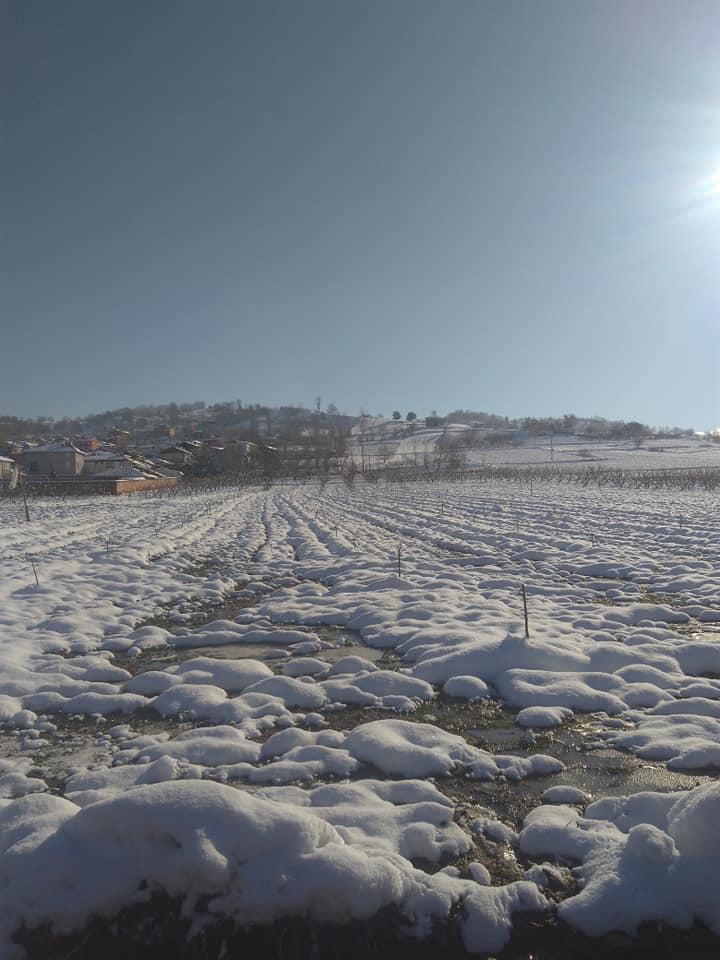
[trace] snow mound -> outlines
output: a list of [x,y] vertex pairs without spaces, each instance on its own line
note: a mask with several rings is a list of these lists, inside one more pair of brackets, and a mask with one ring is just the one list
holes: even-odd
[[427,784],[370,782],[319,788],[309,795],[288,787],[254,796],[216,783],[172,781],[141,786],[81,808],[59,797],[34,795],[0,803],[0,878],[5,904],[0,924],[0,944],[7,958],[21,955],[9,938],[22,924],[31,929],[45,923],[61,931],[82,929],[92,915],[110,917],[126,906],[145,902],[157,891],[182,899],[184,912],[191,914],[202,901],[207,917],[226,914],[238,924],[270,923],[281,917],[302,916],[319,923],[370,917],[387,905],[397,904],[418,936],[429,932],[434,920],[447,920],[457,903],[465,901],[464,938],[469,949],[486,952],[501,947],[509,935],[513,911],[546,909],[547,903],[534,885],[524,882],[493,889],[443,872],[431,876],[413,866],[408,856],[433,858],[468,851],[472,842],[452,821],[453,807]]
[[585,819],[574,808],[545,806],[531,811],[519,836],[520,850],[530,857],[545,852],[582,864],[575,871],[584,885],[579,893],[560,904],[557,911],[563,919],[592,937],[618,930],[633,934],[643,922],[663,923],[679,928],[689,928],[697,918],[716,933],[720,933],[720,905],[715,890],[719,848],[717,825],[720,809],[720,784],[712,783],[676,794],[643,793],[630,797],[604,799],[588,806]]
[[464,699],[471,701],[487,698],[491,695],[489,687],[482,679],[472,676],[456,676],[447,680],[443,686],[443,693],[449,696]]

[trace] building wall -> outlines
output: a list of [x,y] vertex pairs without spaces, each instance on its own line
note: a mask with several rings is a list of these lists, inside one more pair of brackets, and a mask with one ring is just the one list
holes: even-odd
[[99,448],[99,441],[96,437],[90,438],[83,438],[73,439],[73,444],[79,449],[84,452],[93,452]]
[[170,488],[178,485],[178,478],[133,478],[113,480],[35,480],[30,477],[27,483],[28,488],[39,495],[74,495],[103,494],[117,495],[145,490]]
[[21,460],[22,467],[30,475],[45,476],[49,477],[54,472],[57,477],[73,477],[79,475],[83,468],[84,456],[71,448],[48,451],[39,450],[35,451],[31,448],[23,453]]
[[83,474],[89,476],[107,471],[124,469],[130,465],[126,457],[119,457],[115,459],[99,459],[89,458],[84,461]]

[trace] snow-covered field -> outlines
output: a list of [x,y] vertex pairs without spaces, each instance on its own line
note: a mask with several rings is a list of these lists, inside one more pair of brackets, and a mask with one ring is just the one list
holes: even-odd
[[[375,420],[368,427],[356,427],[351,439],[350,456],[354,463],[372,469],[402,466],[422,468],[446,464],[453,456],[471,467],[524,467],[597,469],[602,470],[676,470],[720,468],[720,444],[709,436],[693,436],[665,439],[646,439],[639,443],[632,440],[608,440],[561,434],[532,436],[492,431],[474,431],[463,424],[445,424],[440,426],[410,425],[404,422]],[[470,442],[474,434],[486,437],[487,446]],[[496,446],[498,437],[505,439]]]
[[603,469],[648,470],[720,468],[720,443],[701,437],[671,439],[645,440],[640,444],[626,440],[591,440],[580,437],[556,436],[552,440],[547,436],[528,439],[521,444],[469,451],[468,463],[479,465],[566,467],[594,467]]
[[[243,926],[299,915],[319,922],[371,917],[391,904],[403,913],[406,933],[422,938],[436,923],[459,923],[467,950],[487,954],[503,948],[520,913],[553,914],[592,937],[616,930],[633,933],[645,920],[688,928],[696,918],[720,935],[720,902],[713,884],[720,865],[720,518],[715,494],[697,491],[638,491],[608,487],[467,481],[453,483],[287,485],[270,489],[31,502],[29,524],[18,500],[0,502],[3,575],[0,584],[0,957],[23,956],[12,934],[47,923],[60,933],[81,929],[93,914],[108,917],[161,891],[181,899],[195,929],[227,915]],[[625,779],[593,776],[608,756],[627,760]],[[529,638],[525,637],[521,586],[528,598]]]

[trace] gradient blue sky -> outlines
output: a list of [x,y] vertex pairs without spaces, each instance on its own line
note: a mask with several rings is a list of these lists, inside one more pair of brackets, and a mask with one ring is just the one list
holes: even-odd
[[197,400],[312,404],[316,394],[347,412],[473,408],[515,416],[572,413],[708,428],[720,425],[720,9],[715,0],[406,0],[5,0],[0,11],[0,69],[2,73],[0,414],[70,416],[136,403]]

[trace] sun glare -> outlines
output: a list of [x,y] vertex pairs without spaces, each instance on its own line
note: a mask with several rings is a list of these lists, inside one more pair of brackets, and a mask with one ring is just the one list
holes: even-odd
[[686,195],[677,212],[684,216],[689,215],[715,213],[720,199],[720,168],[696,180],[688,187]]

